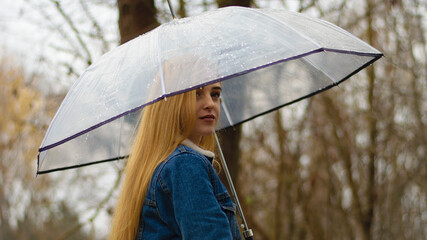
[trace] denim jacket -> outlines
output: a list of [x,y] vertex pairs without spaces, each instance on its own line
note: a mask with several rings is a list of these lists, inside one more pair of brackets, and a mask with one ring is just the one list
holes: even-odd
[[138,240],[195,239],[240,240],[241,238],[236,217],[236,208],[225,187],[220,181],[218,176],[212,165],[212,159],[187,146],[179,145],[173,153],[155,169],[141,212],[139,226],[136,238]]

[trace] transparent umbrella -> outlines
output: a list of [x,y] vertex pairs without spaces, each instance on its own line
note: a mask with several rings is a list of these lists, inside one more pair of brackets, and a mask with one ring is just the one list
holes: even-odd
[[380,52],[346,31],[330,23],[285,10],[259,9],[236,7],[229,7],[206,12],[197,16],[173,20],[116,48],[103,56],[86,70],[72,87],[62,103],[51,124],[39,149],[37,174],[84,166],[91,164],[125,158],[128,154],[131,139],[135,129],[136,120],[144,106],[177,94],[221,81],[223,85],[221,117],[217,129],[222,129],[239,124],[271,111],[311,96],[339,84],[383,56]]

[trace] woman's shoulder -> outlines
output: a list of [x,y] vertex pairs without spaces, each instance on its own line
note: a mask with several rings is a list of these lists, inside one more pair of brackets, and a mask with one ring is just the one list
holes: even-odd
[[153,181],[155,181],[157,186],[160,186],[163,191],[171,193],[172,189],[176,184],[181,185],[193,186],[195,183],[204,181],[211,182],[216,172],[207,157],[185,146],[180,145],[165,161],[160,164],[154,175]]

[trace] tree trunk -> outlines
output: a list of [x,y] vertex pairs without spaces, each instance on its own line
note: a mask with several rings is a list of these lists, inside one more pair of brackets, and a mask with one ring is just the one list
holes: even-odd
[[217,0],[217,4],[219,8],[223,7],[232,6],[237,6],[250,7],[251,0]]
[[[372,227],[374,215],[375,197],[375,178],[376,172],[375,165],[375,161],[377,153],[377,122],[376,117],[372,113],[376,112],[374,104],[375,100],[374,94],[375,82],[375,73],[374,66],[370,66],[367,70],[369,82],[368,91],[368,95],[369,113],[368,117],[370,145],[368,149],[369,153],[368,174],[368,181],[366,191],[366,211],[363,218],[363,227],[365,238],[367,240],[372,239]],[[370,45],[375,47],[374,37],[373,22],[373,15],[372,11],[373,7],[373,3],[369,0],[367,0],[367,10],[368,28],[367,32],[368,42]]]
[[117,2],[119,13],[119,29],[121,38],[120,43],[122,44],[140,35],[153,29],[159,25],[156,16],[157,11],[155,7],[154,0],[118,0]]
[[[222,142],[221,145],[225,159],[227,163],[228,168],[237,192],[240,196],[239,184],[238,181],[239,165],[239,161],[241,153],[240,151],[239,144],[242,130],[241,125],[237,126],[221,132],[221,138]],[[217,5],[220,9],[222,7],[233,6],[238,6],[249,7],[251,0],[217,0]],[[222,174],[220,176],[221,181],[228,187],[227,181],[225,176],[222,171]],[[243,209],[245,212],[245,201],[240,200]],[[249,227],[253,224],[247,219]]]
[[[221,132],[221,137],[222,143],[221,145],[225,159],[234,183],[237,191],[239,194],[238,181],[237,183],[238,176],[239,162],[240,154],[239,145],[241,133],[241,125],[237,126]],[[217,0],[217,5],[220,9],[222,7],[233,6],[239,6],[250,7],[250,0]],[[221,174],[220,177],[223,183],[227,182],[224,174]],[[224,184],[227,186],[229,184]]]

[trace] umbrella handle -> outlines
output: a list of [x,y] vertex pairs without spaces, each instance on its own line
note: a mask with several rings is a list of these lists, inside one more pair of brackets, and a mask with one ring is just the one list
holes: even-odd
[[243,232],[244,239],[247,240],[254,240],[253,235],[253,233],[251,229],[247,229],[247,230]]
[[245,218],[239,201],[237,195],[236,191],[229,172],[221,147],[216,133],[214,133],[216,142],[220,153],[220,158],[221,164],[223,167],[227,181],[229,185],[231,191],[231,195],[233,199],[236,204],[238,213],[242,221],[243,229],[243,235],[246,240],[253,240],[253,233],[251,229],[249,229]]

